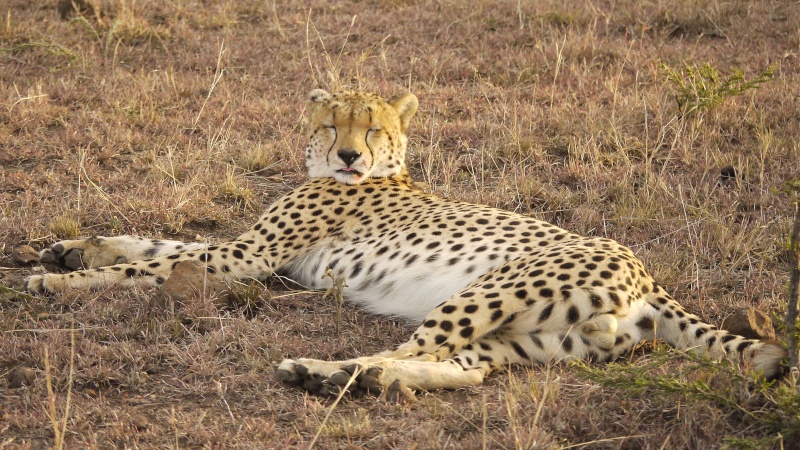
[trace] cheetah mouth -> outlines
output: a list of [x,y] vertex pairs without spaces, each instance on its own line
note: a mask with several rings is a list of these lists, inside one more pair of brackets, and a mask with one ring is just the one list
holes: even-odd
[[341,169],[340,169],[336,172],[343,173],[358,176],[364,175],[362,174],[364,173],[358,171],[355,169],[351,167],[346,167]]

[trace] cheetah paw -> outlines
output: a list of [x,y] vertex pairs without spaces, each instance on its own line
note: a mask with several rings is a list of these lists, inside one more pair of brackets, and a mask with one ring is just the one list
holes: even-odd
[[354,394],[377,393],[383,391],[384,384],[381,380],[382,368],[375,366],[366,366],[352,362],[332,362],[309,359],[290,360],[286,359],[276,368],[275,375],[278,380],[285,384],[299,386],[310,392],[322,395],[338,395],[344,390]]
[[125,263],[129,261],[125,255],[115,255],[105,244],[104,239],[95,237],[86,239],[60,241],[45,249],[40,252],[40,261],[48,270],[57,271],[73,271]]
[[44,286],[45,275],[33,275],[25,279],[24,286],[24,290],[33,294],[46,294],[50,292]]

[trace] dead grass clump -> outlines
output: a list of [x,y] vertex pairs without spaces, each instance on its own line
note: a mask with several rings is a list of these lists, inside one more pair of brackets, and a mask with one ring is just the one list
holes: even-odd
[[80,227],[80,223],[72,217],[67,215],[51,218],[49,226],[50,232],[58,239],[74,239],[80,236],[81,229]]

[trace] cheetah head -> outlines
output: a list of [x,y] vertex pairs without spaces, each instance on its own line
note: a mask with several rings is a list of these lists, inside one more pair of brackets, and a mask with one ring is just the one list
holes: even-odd
[[405,159],[407,140],[405,133],[411,119],[417,111],[418,101],[414,95],[409,93],[389,101],[371,93],[342,91],[331,94],[321,88],[310,91],[309,97],[311,108],[308,134],[309,140],[306,150],[306,164],[310,178],[332,177],[340,182],[353,185],[370,178],[390,177],[406,172]]

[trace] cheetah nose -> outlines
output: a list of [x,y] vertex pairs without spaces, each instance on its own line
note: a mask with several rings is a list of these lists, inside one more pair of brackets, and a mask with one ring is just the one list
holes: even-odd
[[350,149],[341,149],[338,151],[338,155],[345,164],[349,167],[361,154],[360,152]]

